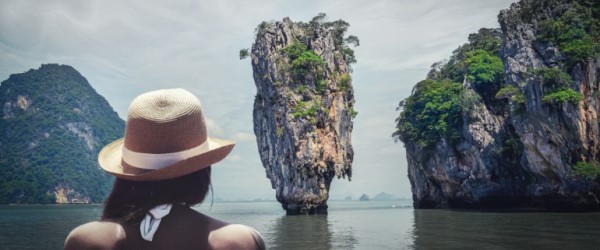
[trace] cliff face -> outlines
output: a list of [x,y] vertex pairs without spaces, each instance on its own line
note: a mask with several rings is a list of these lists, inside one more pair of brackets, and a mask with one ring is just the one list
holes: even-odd
[[124,123],[113,110],[102,96],[98,95],[83,76],[69,65],[46,64],[35,70],[12,75],[0,84],[0,104],[2,108],[0,119],[0,182],[0,204],[13,203],[78,203],[101,202],[109,190],[113,179],[100,169],[97,162],[97,152],[107,143],[122,136],[124,127]]
[[256,40],[252,47],[251,56],[255,82],[257,89],[254,106],[254,129],[261,159],[267,176],[276,192],[276,197],[288,214],[303,214],[326,213],[328,193],[333,177],[351,177],[353,153],[351,142],[352,118],[357,114],[353,110],[354,99],[348,60],[354,60],[352,51],[342,39],[348,24],[340,20],[335,23],[324,23],[316,18],[309,23],[296,23],[286,18],[281,21],[269,23],[263,22],[257,29]]
[[[499,14],[502,42],[497,54],[502,63],[502,76],[483,85],[477,73],[471,74],[476,65],[468,53],[462,65],[467,65],[463,72],[461,96],[475,95],[474,102],[457,102],[460,120],[454,130],[454,136],[441,136],[429,144],[416,142],[410,139],[402,123],[410,120],[401,114],[397,135],[405,144],[407,152],[409,176],[413,193],[414,207],[419,208],[441,208],[450,207],[473,208],[498,207],[526,207],[573,210],[582,209],[600,210],[600,183],[598,118],[596,113],[600,110],[598,93],[600,70],[598,58],[600,47],[596,32],[598,5],[593,3],[554,1],[526,1],[513,4]],[[459,56],[455,56],[440,70],[433,69],[430,77],[443,77],[444,73]],[[556,28],[571,26],[577,27],[578,37],[564,37],[571,33]],[[572,41],[589,41],[585,46],[574,45]],[[414,97],[409,97],[409,104],[415,103]],[[461,48],[474,45],[473,41]],[[418,96],[420,92],[413,92],[413,96]],[[586,34],[594,38],[587,40]]]

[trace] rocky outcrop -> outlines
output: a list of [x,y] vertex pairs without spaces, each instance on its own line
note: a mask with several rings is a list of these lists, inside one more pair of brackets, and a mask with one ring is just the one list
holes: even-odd
[[[600,179],[597,174],[586,175],[576,172],[574,166],[585,162],[592,172],[598,171],[598,159],[600,155],[598,113],[600,109],[598,95],[600,68],[599,61],[593,54],[585,55],[586,61],[573,61],[574,56],[550,39],[542,39],[542,28],[550,20],[559,19],[578,4],[549,0],[544,1],[524,0],[499,13],[502,42],[499,55],[504,65],[505,78],[502,82],[502,87],[511,86],[516,90],[509,99],[506,112],[497,112],[498,107],[490,104],[501,100],[484,100],[463,111],[459,139],[452,143],[444,138],[439,139],[431,149],[426,149],[412,141],[404,141],[407,152],[409,176],[413,193],[414,207],[419,208],[496,208],[501,207],[558,210],[600,210]],[[562,90],[574,90],[571,95],[575,101],[553,101],[548,97],[556,86],[549,84],[544,72],[550,72],[556,76],[564,73]],[[465,78],[463,85],[466,91],[473,89],[472,79]],[[592,13],[598,13],[598,5],[583,8],[595,8]],[[578,92],[583,98],[577,100]],[[424,158],[425,154],[432,157]]]
[[251,55],[254,78],[257,89],[254,106],[254,128],[261,160],[272,185],[276,192],[276,197],[288,214],[303,214],[326,213],[329,188],[334,177],[351,179],[353,152],[351,141],[352,119],[356,113],[353,109],[354,99],[348,60],[354,60],[352,51],[342,39],[348,24],[340,20],[330,23],[323,23],[324,14],[309,23],[296,23],[287,18],[282,21],[260,24],[257,30],[256,40],[252,47]]
[[61,186],[57,186],[55,189],[54,194],[55,198],[55,203],[60,204],[88,204],[91,202],[89,197],[88,196],[84,196],[73,189],[67,187]]
[[0,180],[0,204],[14,203],[101,203],[112,186],[112,177],[101,170],[97,162],[97,154],[103,146],[123,135],[124,123],[104,98],[97,93],[82,75],[69,65],[46,64],[37,69],[32,69],[24,73],[12,75],[0,84],[0,104],[3,108],[0,117]]

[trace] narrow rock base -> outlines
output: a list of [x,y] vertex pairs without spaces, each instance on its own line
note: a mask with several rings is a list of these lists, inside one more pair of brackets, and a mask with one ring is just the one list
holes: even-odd
[[310,215],[327,214],[328,212],[327,213],[328,206],[326,205],[322,205],[314,207],[306,207],[302,206],[288,205],[287,209],[285,209],[286,211],[286,215]]

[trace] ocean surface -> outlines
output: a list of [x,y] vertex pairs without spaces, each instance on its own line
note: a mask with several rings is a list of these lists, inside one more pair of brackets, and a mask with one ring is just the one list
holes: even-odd
[[[392,201],[329,201],[329,215],[309,216],[286,216],[278,202],[233,202],[204,204],[195,208],[201,212],[229,222],[249,225],[260,231],[269,249],[600,249],[600,213],[521,213],[483,212],[448,210],[423,210],[410,208],[411,200],[396,200]],[[101,205],[15,205],[11,206],[0,206],[0,249],[61,249],[65,238],[70,230],[80,224],[97,219],[101,211]]]

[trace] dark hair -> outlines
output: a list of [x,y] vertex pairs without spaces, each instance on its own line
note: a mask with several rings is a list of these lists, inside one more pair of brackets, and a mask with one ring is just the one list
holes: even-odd
[[102,219],[116,219],[123,222],[139,222],[149,210],[161,204],[176,203],[181,203],[187,206],[191,206],[201,203],[207,194],[211,184],[210,180],[211,166],[187,175],[168,180],[139,182],[126,180],[117,178],[114,183],[112,191],[104,203],[104,207]]

